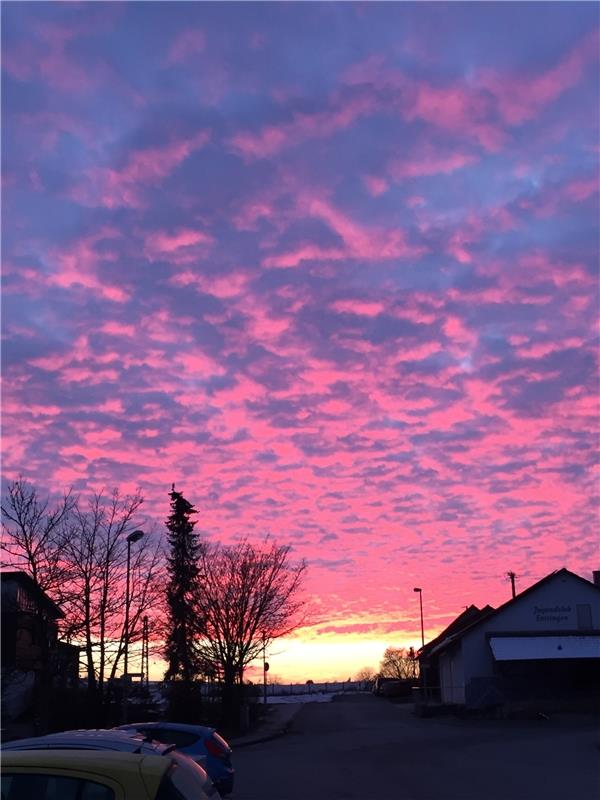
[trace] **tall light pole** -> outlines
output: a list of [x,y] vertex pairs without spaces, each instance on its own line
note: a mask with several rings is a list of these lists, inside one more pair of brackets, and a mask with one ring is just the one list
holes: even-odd
[[144,535],[143,530],[136,530],[127,536],[127,557],[126,580],[125,624],[124,638],[125,640],[124,663],[124,676],[128,676],[128,658],[129,636],[129,616],[130,594],[130,558],[131,544],[140,540]]
[[414,587],[413,591],[419,593],[420,603],[420,613],[421,631],[422,647],[425,643],[424,638],[424,623],[423,614],[422,593],[422,589],[418,587]]

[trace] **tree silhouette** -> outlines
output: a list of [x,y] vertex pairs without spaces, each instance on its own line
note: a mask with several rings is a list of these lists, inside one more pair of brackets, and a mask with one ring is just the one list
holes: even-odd
[[[103,706],[111,700],[106,690],[119,670],[125,647],[124,613],[125,601],[127,536],[131,531],[143,500],[141,494],[121,495],[118,490],[94,492],[83,501],[68,489],[54,505],[34,487],[19,479],[9,485],[2,503],[4,566],[24,571],[61,609],[65,617],[57,621],[61,638],[80,646],[81,664],[86,671],[90,713],[97,724],[103,724]],[[134,549],[130,572],[130,614],[127,640],[131,644],[141,639],[141,618],[156,608],[161,593],[159,574],[161,551],[149,535]],[[150,614],[150,633],[157,628],[157,614]]]
[[306,602],[299,596],[306,566],[304,562],[292,563],[289,559],[290,548],[267,542],[263,547],[257,547],[244,539],[234,546],[205,548],[201,553],[202,577],[196,599],[199,617],[205,622],[199,649],[205,661],[213,666],[223,683],[223,710],[226,717],[233,718],[241,693],[237,690],[242,686],[244,669],[253,660],[262,656],[264,648],[274,640],[290,633],[304,622],[302,613]]
[[415,678],[418,664],[413,648],[411,647],[407,650],[403,648],[388,647],[385,651],[380,666],[379,676],[402,680]]
[[363,667],[356,673],[355,678],[356,681],[365,682],[369,682],[374,680],[375,676],[375,670],[371,667]]
[[164,652],[168,665],[164,679],[179,679],[187,683],[192,682],[201,671],[201,661],[198,650],[197,639],[202,626],[194,601],[198,586],[199,571],[198,562],[202,549],[193,530],[196,522],[190,518],[198,512],[185,498],[181,492],[176,492],[174,484],[170,493],[171,503],[171,513],[166,523],[170,551],[167,557],[167,571],[169,579],[166,590],[167,616],[167,631]]

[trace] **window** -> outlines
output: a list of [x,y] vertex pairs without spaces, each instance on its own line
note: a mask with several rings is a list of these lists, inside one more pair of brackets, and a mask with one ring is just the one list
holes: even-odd
[[69,777],[40,773],[4,773],[2,777],[1,788],[2,800],[62,800],[114,800],[114,793],[110,787],[96,782]]
[[38,611],[38,608],[32,596],[22,587],[18,585],[16,595],[17,607],[20,611],[34,613]]
[[198,736],[188,732],[158,728],[152,729],[146,729],[138,728],[140,732],[145,733],[162,743],[175,745],[176,748],[183,748],[191,746],[197,741]]
[[588,629],[592,628],[591,604],[576,604],[577,621],[578,629]]

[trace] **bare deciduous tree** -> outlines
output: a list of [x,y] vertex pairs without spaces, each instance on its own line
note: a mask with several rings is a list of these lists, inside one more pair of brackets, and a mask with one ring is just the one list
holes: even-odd
[[380,666],[379,676],[402,680],[415,678],[417,673],[418,663],[412,646],[410,649],[389,647],[385,651]]
[[370,667],[363,667],[356,673],[355,678],[356,681],[370,681],[374,680],[375,676],[375,670]]
[[[99,492],[91,496],[84,507],[80,502],[75,509],[69,538],[65,548],[65,556],[70,565],[73,584],[78,590],[64,608],[70,627],[68,631],[69,638],[83,642],[89,688],[102,698],[106,680],[115,676],[125,648],[125,630],[124,626],[127,536],[133,529],[133,521],[143,501],[139,493],[132,496],[122,496],[115,489],[109,496]],[[159,548],[146,536],[131,550],[129,637],[130,644],[139,640],[141,633],[141,619],[146,612],[158,604],[163,586],[158,581],[160,553]]]
[[20,478],[9,484],[1,506],[2,516],[2,537],[3,565],[27,572],[41,589],[58,601],[64,597],[69,578],[68,569],[62,557],[63,547],[67,537],[68,523],[76,503],[72,490],[65,491],[60,499],[52,505],[49,497],[42,497],[35,488]]
[[295,564],[289,561],[290,548],[267,542],[261,549],[246,541],[231,547],[205,547],[200,555],[200,576],[196,601],[198,610],[198,617],[204,621],[204,630],[200,645],[200,652],[206,664],[215,668],[224,685],[223,701],[226,713],[231,713],[235,698],[235,686],[242,684],[244,667],[262,654],[263,648],[275,639],[290,633],[302,623],[301,614],[305,604],[300,595],[301,585],[306,566],[303,561]]
[[[124,626],[127,538],[143,500],[140,494],[121,496],[117,490],[108,495],[102,492],[93,494],[86,502],[74,497],[72,491],[65,492],[61,501],[53,507],[36,490],[19,479],[10,485],[2,509],[4,519],[2,548],[7,557],[4,564],[26,571],[41,589],[60,606],[66,617],[60,621],[61,635],[82,648],[90,693],[102,700],[107,679],[115,677],[124,652],[125,640]],[[161,622],[155,610],[160,606],[164,586],[159,578],[162,564],[159,545],[153,543],[151,537],[145,537],[131,551],[130,589],[129,643],[140,640],[142,617],[150,611],[150,635]]]

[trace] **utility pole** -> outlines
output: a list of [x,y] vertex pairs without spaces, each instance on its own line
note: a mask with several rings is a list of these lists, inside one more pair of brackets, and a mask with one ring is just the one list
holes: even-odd
[[149,685],[149,640],[148,617],[146,614],[143,618],[142,635],[142,683],[145,683],[147,689]]
[[144,537],[145,533],[141,530],[135,530],[127,536],[126,587],[124,634],[124,659],[123,682],[122,711],[123,722],[127,723],[128,707],[129,682],[130,678],[129,674],[128,657],[130,634],[129,616],[130,596],[130,556],[131,544],[137,542]]
[[512,596],[513,600],[516,596],[516,591],[515,584],[516,574],[512,571],[510,571],[506,573],[506,577],[510,580],[511,584]]

